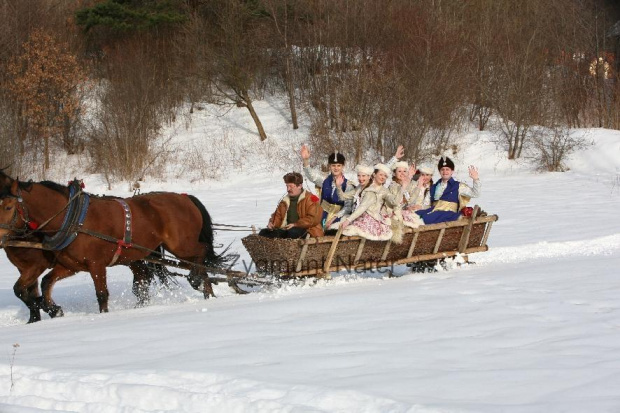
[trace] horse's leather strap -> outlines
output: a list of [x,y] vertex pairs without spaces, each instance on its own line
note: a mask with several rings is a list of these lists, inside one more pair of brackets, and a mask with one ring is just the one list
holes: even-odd
[[124,200],[120,199],[114,199],[119,203],[123,209],[123,219],[124,235],[123,239],[116,240],[117,248],[113,257],[111,261],[108,266],[114,265],[118,259],[122,251],[122,248],[131,248],[132,246],[131,239],[132,241],[132,216],[131,211],[128,205]]
[[[67,209],[61,226],[57,232],[51,236],[44,236],[42,242],[45,250],[59,251],[65,248],[73,242],[78,234],[77,229],[83,225],[89,206],[89,195],[82,190],[80,181],[75,180],[69,184],[69,201],[63,209]],[[53,217],[38,226],[39,231],[49,223]],[[20,212],[25,223],[30,221],[27,216]]]

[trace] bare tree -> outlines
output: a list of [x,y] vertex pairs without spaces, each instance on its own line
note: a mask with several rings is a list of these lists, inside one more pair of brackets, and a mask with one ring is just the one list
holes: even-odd
[[23,46],[24,50],[22,54],[13,59],[8,66],[8,70],[12,77],[8,87],[14,99],[19,105],[19,114],[28,133],[32,133],[35,139],[44,139],[44,171],[50,167],[50,140],[61,135],[66,128],[80,113],[80,100],[78,96],[78,87],[84,83],[85,76],[79,65],[76,57],[67,50],[66,46],[56,41],[52,36],[39,30],[35,30]]
[[225,104],[235,104],[240,107],[247,108],[255,124],[261,140],[267,139],[267,135],[260,119],[254,107],[255,94],[260,93],[261,82],[269,65],[269,57],[264,42],[267,37],[265,26],[269,21],[266,13],[258,3],[235,0],[214,0],[206,4],[200,9],[202,17],[206,20],[208,31],[204,33],[204,39],[210,47],[210,54],[213,58],[206,77],[212,82],[214,103]]
[[534,158],[539,170],[553,172],[564,172],[568,169],[565,163],[569,156],[592,145],[592,142],[588,142],[583,136],[579,136],[572,133],[567,127],[557,127],[542,131],[534,137],[534,145],[536,150]]
[[294,51],[291,26],[294,31],[296,20],[296,14],[301,2],[296,0],[261,0],[272,19],[275,33],[276,42],[281,45],[275,50],[279,50],[276,57],[282,57],[283,63],[283,76],[285,88],[289,102],[289,107],[293,129],[298,129],[297,108],[295,90],[296,86],[294,64]]
[[140,180],[149,173],[154,161],[161,154],[155,150],[159,132],[163,124],[174,120],[176,96],[169,88],[170,82],[165,81],[169,66],[161,64],[158,53],[154,52],[155,45],[138,37],[132,37],[107,50],[105,60],[99,64],[103,75],[97,86],[95,98],[98,104],[92,116],[92,121],[88,133],[88,149],[93,161],[93,170],[102,173],[110,179]]

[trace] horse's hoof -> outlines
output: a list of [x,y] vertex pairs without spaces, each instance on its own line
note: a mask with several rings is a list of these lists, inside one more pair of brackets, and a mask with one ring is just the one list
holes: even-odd
[[27,321],[28,324],[36,322],[41,321],[41,316],[40,312],[39,307],[35,305],[33,309],[32,307],[30,310],[30,314],[28,322]]
[[54,306],[52,306],[48,312],[48,313],[51,318],[62,317],[64,316],[64,313],[61,307],[56,305]]
[[148,306],[149,305],[149,301],[147,300],[139,300],[134,307],[135,308],[143,308]]
[[190,284],[191,287],[197,291],[202,291],[204,288],[204,283],[201,281],[203,280],[188,278],[188,280]]

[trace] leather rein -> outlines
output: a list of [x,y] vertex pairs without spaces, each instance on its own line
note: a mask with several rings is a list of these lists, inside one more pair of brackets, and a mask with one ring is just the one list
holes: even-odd
[[[17,195],[8,194],[4,197],[15,198],[17,201],[11,220],[9,224],[4,224],[0,223],[0,228],[8,230],[15,233],[21,234],[22,237],[27,237],[35,232],[39,232],[66,209],[71,205],[71,203],[82,193],[79,190],[74,196],[69,198],[68,203],[55,214],[41,224],[39,224],[29,218],[28,210],[24,202],[22,195],[22,190],[18,183],[17,191]],[[21,218],[25,225],[25,227],[17,227],[18,218]],[[3,203],[3,199],[0,199],[0,206]]]
[[[24,203],[19,186],[17,195],[8,195],[4,196],[18,199],[10,224],[0,224],[0,228],[6,229],[19,235],[13,238],[9,238],[9,233],[0,239],[0,247],[16,247],[58,251],[64,249],[68,243],[61,248],[51,248],[44,242],[34,242],[20,239],[26,238],[34,233],[39,231],[72,205],[80,196],[89,195],[82,191],[81,182],[76,193],[70,196],[68,202],[55,214],[44,222],[38,225],[29,219],[27,207]],[[81,233],[106,241],[117,244],[117,248],[111,262],[107,266],[115,264],[121,253],[123,248],[134,248],[152,254],[162,264],[177,266],[173,261],[168,260],[162,252],[150,249],[132,242],[132,215],[129,207],[124,200],[116,199],[123,210],[124,237],[120,239],[82,227],[82,220],[78,225],[64,230],[76,236]],[[178,262],[193,267],[195,266],[218,272],[217,268],[209,267],[175,257]],[[27,225],[21,228],[17,227],[18,217]],[[0,199],[0,206],[3,200]],[[58,232],[63,231],[62,227]]]

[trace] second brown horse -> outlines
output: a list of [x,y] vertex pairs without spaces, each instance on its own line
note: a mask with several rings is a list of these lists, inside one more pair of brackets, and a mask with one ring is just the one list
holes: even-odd
[[[205,207],[194,197],[181,194],[161,192],[136,196],[125,200],[131,214],[131,245],[120,242],[126,235],[126,212],[117,200],[93,197],[83,224],[75,240],[61,251],[56,252],[56,261],[68,271],[56,273],[53,282],[79,271],[89,272],[94,282],[100,311],[107,312],[109,296],[106,279],[106,267],[110,265],[128,265],[140,261],[161,245],[190,269],[188,279],[193,288],[202,290],[205,298],[214,295],[206,268],[218,265],[221,261],[213,248],[213,231],[211,219]],[[50,236],[61,230],[65,208],[69,201],[65,191],[40,184],[29,182],[20,182],[0,171],[0,199],[4,200],[0,212],[0,237],[16,231],[18,226],[29,222],[46,223],[39,230]],[[110,238],[119,241],[118,243],[110,242]],[[104,237],[92,236],[98,233]]]

